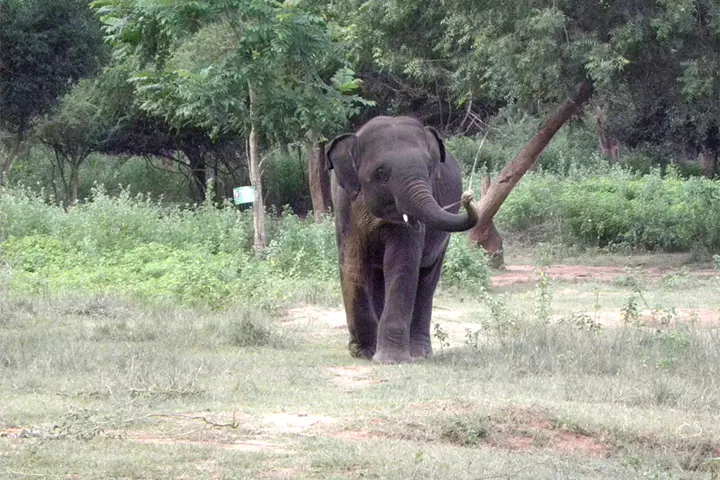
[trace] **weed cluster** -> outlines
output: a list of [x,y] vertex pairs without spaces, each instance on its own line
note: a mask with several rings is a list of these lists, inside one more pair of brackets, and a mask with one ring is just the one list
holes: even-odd
[[[206,203],[195,209],[163,206],[142,196],[131,197],[126,190],[116,197],[111,197],[101,188],[96,188],[90,201],[70,207],[67,211],[26,190],[5,191],[0,196],[0,250],[2,258],[12,267],[11,290],[34,294],[68,291],[107,292],[126,294],[157,301],[173,300],[192,305],[224,306],[234,300],[249,304],[280,304],[285,296],[274,294],[287,290],[282,273],[289,263],[283,259],[291,253],[299,259],[294,268],[311,281],[329,279],[328,268],[319,269],[303,260],[315,255],[316,247],[312,242],[322,235],[306,235],[309,239],[304,245],[292,244],[291,239],[301,236],[300,231],[314,232],[319,228],[297,221],[288,221],[286,230],[276,221],[269,228],[274,235],[267,261],[256,260],[251,250],[253,232],[251,216],[226,204],[218,208]],[[335,263],[335,255],[326,257],[326,263]],[[314,249],[312,253],[302,257],[307,249]]]

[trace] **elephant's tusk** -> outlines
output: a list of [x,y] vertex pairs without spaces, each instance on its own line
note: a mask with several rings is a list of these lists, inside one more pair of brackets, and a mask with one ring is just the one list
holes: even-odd
[[409,218],[407,214],[403,214],[403,219],[407,224],[409,220]]

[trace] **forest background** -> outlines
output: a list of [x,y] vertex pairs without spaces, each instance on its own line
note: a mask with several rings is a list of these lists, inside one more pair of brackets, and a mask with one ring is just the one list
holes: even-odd
[[[323,142],[377,115],[412,115],[441,131],[479,197],[482,175],[492,177],[521,151],[549,114],[583,84],[589,93],[495,218],[502,235],[516,242],[629,251],[640,249],[690,252],[709,259],[720,245],[720,188],[716,180],[720,147],[720,7],[715,0],[614,2],[477,2],[450,0],[422,6],[410,1],[253,1],[67,0],[1,0],[0,13],[0,180],[4,185],[1,234],[6,259],[35,246],[83,251],[112,235],[87,229],[73,241],[60,211],[84,215],[115,236],[104,253],[146,242],[178,246],[184,234],[171,230],[186,221],[199,231],[211,229],[209,220],[193,224],[201,216],[213,215],[224,238],[212,240],[208,254],[269,248],[269,256],[285,250],[283,213],[297,213],[296,229],[324,229],[321,242],[300,255],[333,257],[330,227],[312,226],[303,219],[312,210],[318,223],[331,208],[323,155]],[[256,185],[255,211],[269,211],[267,231],[259,242],[257,217],[252,228],[248,211],[229,208],[234,186]],[[171,222],[159,240],[148,222],[158,218]],[[197,233],[188,250],[196,255],[203,240]],[[37,235],[55,238],[60,244],[50,247]],[[468,251],[464,266],[475,256]],[[116,211],[128,210],[125,220]]]

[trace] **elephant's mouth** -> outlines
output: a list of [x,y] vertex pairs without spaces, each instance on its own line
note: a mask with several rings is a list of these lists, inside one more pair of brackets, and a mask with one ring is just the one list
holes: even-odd
[[408,216],[409,215],[403,213],[402,218],[405,224],[411,228],[417,231],[419,231],[422,225],[420,221],[414,217]]
[[422,223],[417,218],[407,214],[401,214],[394,205],[390,205],[378,211],[372,212],[375,216],[393,224],[397,224],[406,226],[414,230],[418,231],[422,228]]
[[419,232],[422,227],[422,222],[415,217],[405,214],[401,214],[397,211],[392,215],[384,217],[387,220],[393,223],[403,225],[412,229]]

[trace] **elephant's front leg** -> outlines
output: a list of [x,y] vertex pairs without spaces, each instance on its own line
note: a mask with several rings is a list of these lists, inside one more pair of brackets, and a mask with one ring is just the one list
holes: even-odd
[[379,363],[395,363],[411,361],[410,348],[410,328],[416,296],[420,261],[422,250],[420,237],[406,227],[402,227],[396,231],[391,232],[386,241],[383,262],[383,266],[385,285],[385,302],[378,328],[377,349],[373,361]]
[[367,282],[352,281],[349,276],[342,274],[342,288],[350,339],[348,347],[352,356],[369,359],[373,358],[376,349],[377,329],[378,320],[371,301],[370,294]]
[[411,326],[410,341],[410,351],[413,358],[430,356],[432,354],[431,337],[431,322],[434,292],[440,278],[444,259],[444,251],[432,266],[421,268],[419,278],[417,289],[417,300],[415,304]]

